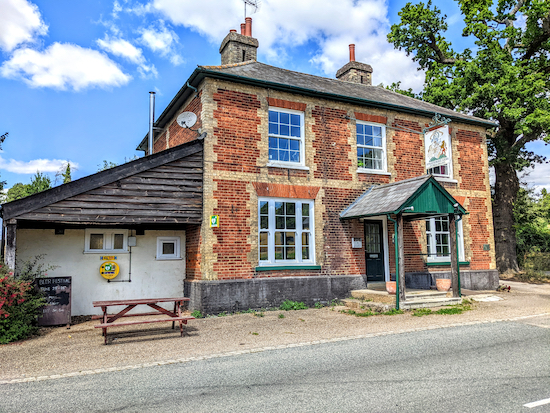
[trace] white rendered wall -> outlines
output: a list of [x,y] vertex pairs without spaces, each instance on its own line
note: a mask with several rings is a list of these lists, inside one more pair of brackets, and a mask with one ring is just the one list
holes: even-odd
[[[60,267],[46,272],[49,277],[72,276],[72,293],[71,312],[73,316],[80,315],[101,314],[101,309],[92,307],[92,301],[123,299],[177,297],[183,297],[183,283],[185,276],[185,231],[145,231],[145,235],[136,235],[137,245],[131,248],[131,282],[108,282],[98,273],[101,263],[100,256],[115,255],[121,272],[113,281],[128,280],[130,253],[84,253],[84,229],[65,229],[64,235],[55,235],[54,229],[18,229],[17,234],[16,266],[20,267],[23,262],[40,254],[46,254],[41,263],[56,265]],[[157,240],[158,236],[179,236],[181,241],[181,260],[156,260]],[[145,306],[138,306],[133,312],[146,312],[151,309]],[[173,311],[173,305],[164,305]]]

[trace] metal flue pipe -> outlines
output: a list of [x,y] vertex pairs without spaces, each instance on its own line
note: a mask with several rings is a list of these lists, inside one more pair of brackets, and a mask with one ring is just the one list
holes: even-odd
[[149,92],[150,96],[149,105],[149,131],[148,142],[149,146],[148,151],[148,155],[152,155],[153,153],[153,136],[154,120],[155,116],[154,112],[155,108],[155,92]]

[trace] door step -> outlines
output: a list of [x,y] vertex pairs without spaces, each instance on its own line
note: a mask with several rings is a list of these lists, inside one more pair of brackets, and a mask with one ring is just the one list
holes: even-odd
[[459,303],[463,302],[461,297],[439,297],[437,298],[425,298],[419,299],[407,298],[404,302],[400,302],[400,309],[410,309],[427,308],[461,304]]
[[[406,300],[400,302],[400,309],[407,309],[426,308],[460,304],[462,301],[462,297],[452,297],[452,291],[443,292],[434,290],[410,290],[406,292]],[[385,291],[365,289],[363,290],[352,290],[351,295],[352,299],[342,301],[350,308],[357,309],[363,307],[380,307],[385,308],[389,306],[395,307],[396,295],[391,295]]]

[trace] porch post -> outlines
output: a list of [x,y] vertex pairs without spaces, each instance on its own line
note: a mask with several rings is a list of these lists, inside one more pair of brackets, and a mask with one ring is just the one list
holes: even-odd
[[16,239],[17,221],[12,219],[7,222],[6,229],[7,227],[6,236],[6,251],[5,255],[4,262],[11,270],[15,271],[16,249]]
[[399,302],[404,304],[405,298],[405,264],[404,247],[403,224],[403,216],[401,212],[397,214],[397,230],[398,238],[399,254],[397,258],[399,270],[397,276],[398,278],[397,283],[398,289],[397,294],[399,294]]
[[459,297],[459,288],[458,265],[457,248],[456,229],[456,225],[455,214],[451,213],[449,216],[449,230],[450,242],[449,242],[451,262],[451,284],[453,295],[453,297]]

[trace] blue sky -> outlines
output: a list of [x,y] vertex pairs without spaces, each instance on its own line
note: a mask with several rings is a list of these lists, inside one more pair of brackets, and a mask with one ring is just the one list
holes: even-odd
[[[45,173],[54,180],[56,172],[68,161],[77,167],[73,174],[73,179],[95,173],[103,160],[120,163],[136,155],[143,156],[134,150],[148,130],[148,91],[156,91],[156,115],[160,114],[197,65],[220,65],[219,44],[230,29],[239,29],[244,19],[243,0],[205,0],[201,2],[186,0],[0,0],[0,134],[10,132],[0,154],[0,176],[9,187],[18,182],[28,183],[36,170]],[[356,43],[356,60],[373,65],[373,84],[401,81],[403,87],[421,90],[423,75],[409,57],[393,48],[386,40],[390,25],[398,21],[398,12],[407,0],[260,0],[260,7],[253,15],[253,34],[259,41],[258,59],[265,63],[316,75],[334,77],[335,71],[348,61],[348,44]],[[460,14],[453,2],[443,2],[443,10],[449,17],[451,41],[459,48],[463,45]],[[550,169],[543,164],[525,179],[538,187],[547,185]],[[547,146],[536,143],[531,149],[550,156]]]

